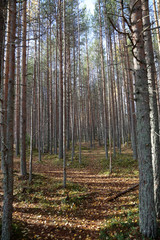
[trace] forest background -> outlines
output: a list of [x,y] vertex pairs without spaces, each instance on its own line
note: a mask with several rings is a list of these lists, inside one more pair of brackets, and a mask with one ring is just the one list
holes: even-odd
[[[13,181],[14,177],[13,158],[14,152],[16,157],[20,156],[20,175],[23,182],[28,178],[30,185],[33,179],[32,167],[34,150],[38,152],[38,161],[42,162],[44,154],[58,155],[59,159],[63,159],[63,187],[67,188],[67,165],[75,161],[76,148],[78,145],[78,161],[81,166],[83,153],[82,148],[84,143],[89,143],[91,149],[97,146],[104,147],[106,160],[108,164],[110,175],[112,171],[112,157],[116,157],[117,153],[121,154],[122,146],[131,144],[133,152],[133,159],[139,163],[139,218],[140,232],[146,237],[157,238],[157,220],[160,215],[160,172],[159,119],[160,105],[159,98],[160,64],[160,34],[159,30],[160,8],[160,0],[154,1],[141,0],[119,1],[95,1],[94,14],[90,14],[85,7],[80,7],[80,1],[65,0],[53,1],[49,0],[21,1],[3,0],[0,4],[0,64],[1,68],[0,77],[1,99],[1,151],[3,179],[3,193],[2,240],[11,239],[11,232],[13,205]],[[29,162],[26,155],[29,150]],[[26,172],[29,164],[29,176]]]

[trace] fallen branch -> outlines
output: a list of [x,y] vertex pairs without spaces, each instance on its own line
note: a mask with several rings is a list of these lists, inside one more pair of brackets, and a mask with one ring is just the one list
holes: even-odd
[[108,200],[108,202],[110,202],[114,200],[127,193],[133,190],[140,185],[139,184],[139,183],[129,188],[128,189],[121,192],[115,195]]

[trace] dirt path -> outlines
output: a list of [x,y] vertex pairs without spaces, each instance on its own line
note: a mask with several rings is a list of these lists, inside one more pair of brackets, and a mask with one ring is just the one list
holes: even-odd
[[[87,168],[78,168],[74,169],[68,166],[67,171],[67,180],[76,188],[74,192],[71,186],[68,190],[64,190],[58,185],[52,187],[52,184],[62,182],[63,176],[63,172],[61,167],[55,167],[53,159],[51,157],[43,160],[43,164],[35,163],[33,167],[35,173],[41,174],[44,178],[38,182],[36,188],[29,190],[29,194],[22,186],[20,191],[24,190],[23,198],[21,200],[18,190],[15,194],[14,211],[13,217],[15,221],[21,222],[24,228],[24,236],[29,237],[29,239],[55,239],[68,239],[72,240],[77,239],[95,240],[99,238],[100,229],[105,225],[107,219],[110,219],[113,215],[118,216],[119,212],[126,204],[130,205],[134,202],[128,202],[128,196],[127,194],[119,198],[113,202],[108,202],[109,198],[117,193],[126,189],[137,183],[137,178],[132,177],[132,178],[116,176],[106,176],[102,174],[98,174],[99,170],[99,165],[97,159],[101,153],[97,150],[93,153],[86,153],[86,155],[89,160],[89,164]],[[136,190],[133,194],[137,194]],[[33,201],[27,200],[29,198]],[[37,194],[35,191],[37,188]]]

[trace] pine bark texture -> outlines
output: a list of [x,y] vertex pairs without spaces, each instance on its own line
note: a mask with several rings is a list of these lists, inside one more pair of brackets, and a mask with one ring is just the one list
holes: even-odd
[[10,0],[9,3],[9,22],[10,26],[9,53],[9,79],[8,86],[7,111],[7,122],[5,123],[7,127],[6,128],[6,142],[4,143],[3,150],[2,158],[3,164],[3,175],[4,173],[3,182],[4,197],[3,204],[2,228],[2,234],[1,239],[4,240],[10,240],[11,238],[12,213],[13,209],[12,205],[13,203],[13,143],[14,139],[13,137],[14,115],[14,92],[15,70],[15,42],[16,20],[16,1]]
[[150,101],[149,99],[150,107],[150,115],[151,135],[152,157],[153,172],[154,180],[154,187],[155,201],[157,217],[159,218],[160,216],[160,158],[159,137],[159,130],[158,115],[157,100],[156,96],[155,77],[156,71],[153,50],[152,41],[150,29],[151,23],[150,25],[149,10],[149,4],[148,0],[141,0],[142,4],[142,15],[144,31],[144,37],[145,55],[147,67],[149,93],[149,95]]
[[138,150],[139,172],[140,185],[139,190],[139,207],[140,229],[141,233],[146,237],[150,237],[155,238],[157,235],[157,231],[156,214],[154,202],[154,196],[153,173],[152,164],[151,141],[150,124],[150,120],[149,111],[150,113],[149,104],[149,100],[148,85],[146,65],[145,60],[144,45],[142,31],[142,18],[141,1],[130,0],[130,1],[132,32],[133,43],[135,44],[133,49],[134,57],[135,84],[135,93],[137,112],[137,138]]

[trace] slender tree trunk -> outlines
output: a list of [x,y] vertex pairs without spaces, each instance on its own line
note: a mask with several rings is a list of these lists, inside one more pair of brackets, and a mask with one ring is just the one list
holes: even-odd
[[18,40],[17,57],[17,68],[16,85],[16,104],[15,109],[16,107],[15,115],[16,113],[15,122],[15,135],[16,151],[16,155],[17,157],[20,153],[20,144],[19,140],[20,136],[20,55],[21,57],[20,50],[20,43],[21,27],[21,12],[20,7],[21,9],[21,4],[19,1],[18,23]]
[[[3,114],[4,122],[8,121],[7,120],[7,105],[8,91],[8,87],[9,71],[9,63],[10,45],[9,47],[10,40],[10,36],[11,32],[10,28],[10,24],[8,24],[7,29],[7,41],[6,52],[5,61],[6,59],[5,68],[5,72],[4,87],[4,116]],[[4,133],[4,140],[5,142],[6,134],[6,130],[4,125],[3,129]]]
[[117,46],[116,41],[114,36],[114,43],[115,55],[116,67],[117,83],[117,117],[118,119],[117,124],[118,138],[118,142],[119,152],[121,155],[121,137],[122,137],[121,135],[122,131],[121,127],[122,129],[121,112],[121,103],[122,101],[120,91],[120,79],[119,74],[118,61]]
[[[5,41],[5,32],[6,28],[7,12],[7,7],[8,1],[1,1],[0,4],[0,37],[1,35],[0,42],[0,99],[2,100],[3,96],[3,92],[4,86],[3,88],[4,82],[4,59]],[[5,140],[4,139],[4,134],[5,130],[3,125],[3,129],[0,125],[0,136],[1,140],[2,140]],[[2,123],[4,120],[4,110],[2,104],[2,102],[0,102],[1,108],[1,113],[0,115]],[[0,142],[0,151],[2,146],[2,141]],[[2,165],[2,161],[1,163],[1,167],[3,167]]]
[[76,94],[76,73],[75,58],[75,39],[73,36],[73,69],[74,67],[73,74],[74,76],[73,77],[74,81],[73,86],[73,93],[72,108],[72,158],[71,156],[72,162],[74,157],[75,151],[75,110]]
[[150,114],[149,103],[148,82],[147,75],[143,38],[142,34],[143,30],[142,25],[142,20],[141,1],[131,0],[130,1],[132,32],[133,43],[136,44],[134,50],[133,49],[134,55],[135,85],[136,108],[137,110],[137,136],[139,168],[139,177],[140,181],[139,190],[139,207],[140,229],[141,233],[146,237],[156,238],[157,234],[156,211],[155,212],[154,197],[153,170],[152,165],[151,142],[150,123],[150,119],[149,112]]
[[52,80],[52,61],[53,49],[51,35],[51,18],[50,20],[50,154],[52,154],[53,140],[53,95]]
[[112,130],[113,134],[112,132],[113,138],[113,154],[115,157],[116,153],[116,132],[115,117],[116,113],[115,115],[115,108],[114,93],[114,70],[113,63],[114,65],[113,60],[113,52],[112,48],[111,33],[109,33],[110,49],[110,58],[111,62],[110,73],[111,91],[111,100],[112,110],[111,108],[112,114]]
[[70,41],[68,38],[67,54],[68,58],[67,63],[68,61],[68,68],[67,72],[68,70],[67,77],[68,75],[67,85],[68,83],[67,88],[67,101],[68,99],[67,104],[67,150],[71,149],[70,148],[70,91],[71,87],[70,89],[71,81],[71,66],[70,51]]
[[81,84],[82,86],[81,81],[81,57],[80,53],[81,55],[80,48],[80,29],[79,14],[79,0],[77,0],[78,12],[78,70],[79,86],[79,115],[78,122],[79,130],[78,128],[79,132],[79,162],[81,165],[81,142],[82,134],[81,130],[82,132],[81,127],[81,86],[82,88]]
[[38,5],[39,3],[39,14],[38,16],[39,20],[38,25],[39,23],[39,35],[38,52],[38,79],[37,77],[38,84],[37,82],[38,88],[38,156],[40,162],[42,157],[41,154],[41,143],[42,139],[41,122],[41,117],[42,113],[41,108],[41,63],[40,65],[41,57],[40,53],[41,49],[41,45],[40,32],[40,0],[39,0]]
[[21,174],[23,177],[26,176],[27,172],[26,165],[26,30],[27,26],[26,19],[26,14],[27,0],[24,0],[23,3],[23,21],[22,19],[23,27],[23,36],[22,44],[23,42],[22,57],[22,80],[21,105],[21,127],[20,131],[21,137],[21,153],[20,170]]
[[104,63],[103,50],[102,33],[102,26],[101,13],[100,0],[98,0],[99,8],[99,29],[100,41],[100,45],[101,61],[101,71],[102,75],[103,89],[103,104],[104,120],[104,140],[105,146],[106,160],[108,157],[107,140],[107,113],[106,115],[107,111],[106,96],[106,85],[105,78]]
[[47,101],[46,106],[47,104],[46,111],[47,111],[46,113],[47,117],[46,115],[47,119],[46,118],[47,126],[47,150],[46,148],[47,153],[49,153],[50,147],[50,117],[49,110],[50,102],[49,104],[50,96],[49,85],[50,81],[49,66],[49,60],[50,62],[49,56],[50,58],[49,51],[49,43],[48,28],[49,24],[47,20]]
[[0,37],[1,35],[0,42],[0,90],[2,86],[3,75],[4,61],[4,54],[5,44],[4,46],[5,42],[5,33],[6,25],[7,11],[7,7],[8,1],[3,0],[3,1],[0,2]]
[[13,140],[14,112],[14,93],[15,71],[15,42],[16,20],[16,1],[10,0],[9,3],[9,23],[10,27],[9,52],[9,75],[8,90],[7,109],[7,113],[6,132],[6,142],[2,145],[3,151],[2,157],[3,165],[3,185],[4,195],[3,206],[2,227],[2,232],[1,239],[4,240],[10,240],[11,238],[12,213],[13,209],[12,205],[13,203],[13,144],[14,138]]
[[63,0],[63,31],[64,47],[64,70],[63,87],[63,187],[66,188],[66,179],[67,175],[66,170],[66,30],[65,25],[66,27],[65,16],[66,18],[65,13],[65,0]]
[[58,50],[57,52],[58,46],[58,19],[57,21],[58,17],[57,16],[56,21],[56,54],[55,65],[56,63],[55,70],[55,101],[56,99],[55,104],[56,102],[55,107],[55,115],[54,130],[54,153],[57,154],[57,134],[58,122],[57,124],[58,120],[58,94],[57,79],[57,66]]
[[[133,158],[136,159],[137,159],[137,147],[136,130],[136,122],[135,107],[134,103],[133,86],[133,78],[130,69],[131,69],[129,55],[128,51],[127,42],[126,34],[124,34],[123,39],[124,39],[123,44],[124,49],[125,53],[125,57],[124,62],[125,65],[128,85],[129,95],[129,99],[130,113],[131,131],[131,138],[133,153]],[[122,24],[123,32],[126,33],[125,26],[124,18],[123,17]],[[122,7],[122,16],[124,16],[123,5]]]
[[62,0],[59,0],[59,158],[62,159],[63,157],[63,67],[62,50],[62,17]]
[[87,62],[87,87],[86,85],[87,91],[87,103],[86,101],[87,107],[87,121],[88,135],[90,139],[90,146],[92,147],[92,121],[91,105],[90,92],[90,83],[89,81],[90,77],[89,60],[88,47],[88,43],[87,32],[86,34],[86,46]]
[[32,97],[31,108],[31,116],[30,131],[30,152],[29,167],[29,183],[31,183],[32,179],[32,168],[33,152],[33,101],[34,97],[33,93],[34,91],[32,88],[32,94],[31,99]]

